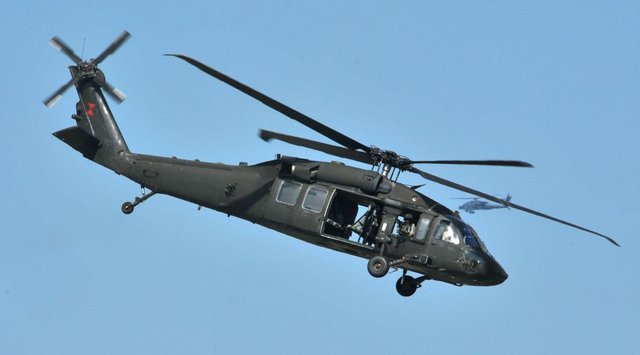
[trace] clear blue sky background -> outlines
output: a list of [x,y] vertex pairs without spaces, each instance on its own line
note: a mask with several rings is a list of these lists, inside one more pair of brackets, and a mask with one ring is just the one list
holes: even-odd
[[[0,354],[282,354],[484,353],[499,354],[637,354],[640,345],[638,177],[640,173],[640,4],[636,1],[429,2],[425,1],[269,1],[65,1],[15,1],[4,5],[0,15],[1,73],[0,214]],[[489,211],[466,216],[511,276],[502,286],[485,288],[461,287],[428,281],[411,299],[397,296],[394,286],[398,272],[380,280],[368,276],[365,260],[309,245],[266,229],[165,196],[155,197],[125,217],[119,206],[139,193],[139,186],[82,158],[50,133],[69,126],[77,97],[73,89],[52,109],[46,109],[41,101],[68,79],[69,60],[46,44],[56,34],[86,58],[99,54],[125,28],[134,36],[101,66],[110,81],[130,97],[121,105],[110,105],[132,151],[228,163],[265,161],[280,153],[330,161],[332,157],[279,143],[267,144],[255,137],[259,127],[325,141],[322,137],[164,53],[188,54],[366,143],[392,149],[415,159],[519,159],[532,162],[536,169],[472,167],[424,167],[432,173],[493,194],[512,193],[516,202],[613,236],[623,247],[618,249],[600,238],[517,211]],[[429,183],[420,190],[454,209],[462,193]],[[412,185],[423,181],[406,173],[401,180]]]

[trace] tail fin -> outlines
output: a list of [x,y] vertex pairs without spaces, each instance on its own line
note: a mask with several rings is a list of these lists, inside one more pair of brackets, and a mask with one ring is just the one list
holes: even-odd
[[70,127],[54,133],[55,136],[83,154],[85,157],[120,173],[118,168],[119,156],[129,152],[128,148],[102,93],[102,89],[118,102],[122,102],[125,98],[124,94],[115,88],[106,81],[104,75],[96,66],[118,49],[131,35],[125,30],[97,58],[84,61],[74,53],[72,49],[58,37],[53,37],[49,43],[72,60],[76,65],[69,67],[72,78],[43,102],[48,107],[53,106],[71,86],[75,86],[78,92],[79,100],[76,106],[76,113],[71,117],[76,120],[77,127]]
[[509,193],[508,195],[507,195],[505,200],[508,202],[510,202],[512,197]]
[[76,150],[83,154],[87,159],[94,160],[99,147],[99,140],[93,136],[87,133],[76,125],[75,127],[70,127],[53,133],[54,136],[66,143]]
[[[76,114],[71,116],[76,122],[77,127],[70,127],[54,133],[55,136],[83,154],[87,158],[99,164],[116,170],[118,157],[130,152],[127,145],[100,88],[99,81],[104,82],[103,78],[94,81],[94,77],[83,78],[77,67],[73,66],[69,68],[80,99],[76,105]],[[103,76],[102,72],[97,69],[96,76]]]

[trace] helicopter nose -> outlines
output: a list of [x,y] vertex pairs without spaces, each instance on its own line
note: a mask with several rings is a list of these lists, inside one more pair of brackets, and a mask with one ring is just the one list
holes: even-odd
[[501,265],[495,260],[491,259],[491,262],[488,263],[486,271],[487,273],[488,279],[490,279],[493,285],[498,285],[504,282],[508,277],[508,275]]

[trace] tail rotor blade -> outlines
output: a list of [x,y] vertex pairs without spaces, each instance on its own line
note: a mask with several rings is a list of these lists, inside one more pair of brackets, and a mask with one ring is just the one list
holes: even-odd
[[116,51],[127,39],[131,36],[129,32],[125,31],[123,31],[113,43],[108,47],[97,57],[91,62],[96,65],[100,63],[110,55]]
[[107,94],[113,98],[116,102],[121,103],[126,99],[126,95],[116,88],[106,82],[103,75],[98,75],[97,65],[111,54],[115,52],[130,36],[129,32],[125,31],[95,59],[89,62],[83,62],[81,58],[76,55],[71,48],[58,37],[54,36],[49,42],[52,46],[66,55],[77,65],[72,71],[72,78],[42,102],[48,107],[52,107],[63,95],[68,89],[80,80],[92,80],[102,87]]
[[126,95],[122,92],[116,88],[111,85],[100,77],[96,77],[95,79],[98,84],[103,87],[107,94],[109,94],[117,103],[121,103],[126,99]]
[[49,44],[57,50],[63,53],[69,57],[76,65],[80,64],[82,61],[82,59],[76,55],[70,47],[62,41],[59,37],[55,36],[49,41]]
[[73,78],[70,80],[62,86],[51,95],[44,100],[43,103],[49,108],[53,107],[57,101],[59,101],[63,95],[71,86],[75,84],[76,80],[76,79]]

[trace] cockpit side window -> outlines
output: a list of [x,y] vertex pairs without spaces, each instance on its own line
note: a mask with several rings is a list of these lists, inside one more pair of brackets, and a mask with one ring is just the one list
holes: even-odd
[[450,243],[456,245],[460,245],[460,234],[458,230],[452,225],[451,221],[445,220],[441,220],[438,226],[434,235],[435,239]]

